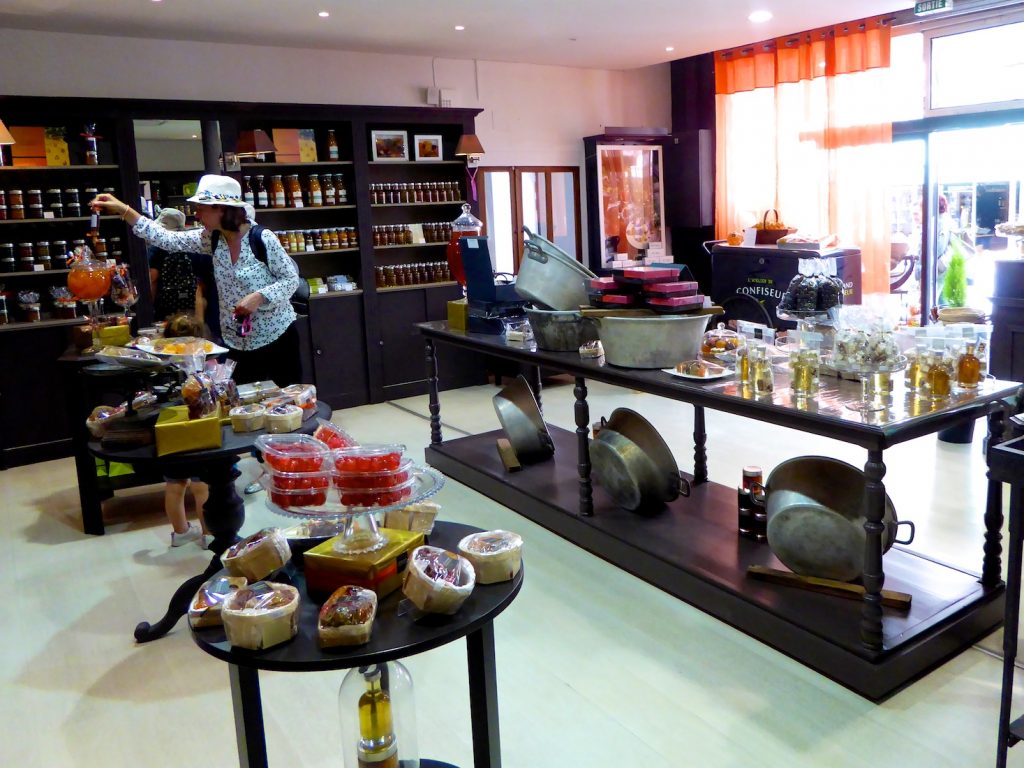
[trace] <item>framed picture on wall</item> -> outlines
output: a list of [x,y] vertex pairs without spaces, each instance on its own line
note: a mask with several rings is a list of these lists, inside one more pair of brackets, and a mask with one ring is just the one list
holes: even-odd
[[414,135],[414,141],[415,161],[442,161],[442,137],[439,135]]
[[381,130],[372,130],[371,134],[372,148],[372,161],[409,161],[408,139],[407,131]]

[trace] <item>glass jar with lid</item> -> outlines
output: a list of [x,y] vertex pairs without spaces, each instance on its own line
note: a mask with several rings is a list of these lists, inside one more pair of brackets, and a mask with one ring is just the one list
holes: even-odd
[[285,182],[286,199],[288,207],[299,208],[303,208],[303,199],[301,186],[299,182],[299,178],[297,174],[286,175]]
[[25,204],[23,191],[20,189],[11,189],[7,191],[7,204],[10,206],[22,206]]
[[309,205],[312,207],[320,207],[324,205],[322,185],[320,181],[320,177],[316,174],[310,174],[308,182],[308,191]]
[[744,339],[735,332],[727,328],[724,323],[718,323],[715,328],[706,332],[703,337],[701,347],[701,353],[704,358],[726,363],[735,362],[735,353],[738,348],[744,345]]
[[287,203],[285,186],[281,175],[272,175],[270,185],[269,196],[271,207],[276,208],[283,208],[287,207]]

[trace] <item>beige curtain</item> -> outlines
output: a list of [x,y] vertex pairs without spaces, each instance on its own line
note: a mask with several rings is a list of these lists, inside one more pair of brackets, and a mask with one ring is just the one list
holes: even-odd
[[884,169],[891,142],[891,123],[887,122],[888,64],[888,29],[884,19],[872,19],[716,54],[717,106],[716,229],[718,238],[753,224],[774,207],[787,224],[811,235],[838,234],[843,245],[861,247],[863,268],[862,285],[864,293],[888,292],[890,237]]

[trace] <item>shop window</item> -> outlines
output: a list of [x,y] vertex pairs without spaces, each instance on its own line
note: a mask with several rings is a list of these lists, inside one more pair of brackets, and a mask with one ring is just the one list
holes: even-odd
[[963,26],[938,29],[926,33],[926,52],[928,57],[929,113],[944,114],[1024,107],[1024,45],[1024,21],[1018,14],[1016,22],[1006,24],[1004,20],[983,22],[989,25],[979,29],[976,21],[973,28]]

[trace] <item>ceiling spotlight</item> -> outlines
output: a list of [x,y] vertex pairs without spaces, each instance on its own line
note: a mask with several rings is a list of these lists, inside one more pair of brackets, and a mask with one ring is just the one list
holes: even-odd
[[753,23],[763,23],[772,19],[773,15],[770,11],[764,10],[757,10],[749,14],[748,20]]
[[328,11],[320,11],[318,14],[319,17],[324,18],[328,18],[330,15]]
[[[196,134],[192,134],[191,137],[193,139],[197,139],[198,137],[198,135]],[[159,0],[155,0],[153,1],[157,1]]]
[[457,25],[453,28],[457,31],[463,31],[465,30],[465,26],[461,25]]
[[666,46],[665,49],[666,52],[670,52],[674,51],[674,46]]

